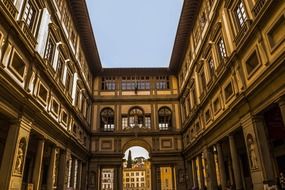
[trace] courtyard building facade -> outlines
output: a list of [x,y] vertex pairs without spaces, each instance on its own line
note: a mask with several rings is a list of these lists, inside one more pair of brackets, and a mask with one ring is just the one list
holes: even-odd
[[241,190],[279,189],[278,179],[281,172],[285,172],[285,1],[271,0],[185,0],[183,6],[169,67],[165,68],[102,68],[87,9],[85,0],[0,0],[0,188],[4,190],[12,189],[105,190],[124,190],[124,178],[127,178],[123,165],[124,152],[133,146],[141,146],[149,152],[148,171],[134,171],[149,176],[150,183],[139,181],[139,187],[149,187],[153,190],[225,189],[230,188]]

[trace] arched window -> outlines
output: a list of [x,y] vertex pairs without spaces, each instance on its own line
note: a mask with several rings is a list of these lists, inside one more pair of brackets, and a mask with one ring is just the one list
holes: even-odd
[[144,126],[144,114],[143,110],[137,107],[133,108],[129,111],[129,126],[132,127],[140,127]]
[[110,108],[104,108],[101,112],[100,116],[101,118],[101,123],[100,125],[102,130],[105,131],[114,131],[114,111]]
[[158,113],[159,129],[162,130],[170,130],[170,129],[172,126],[172,114],[171,110],[167,107],[163,107],[159,109]]

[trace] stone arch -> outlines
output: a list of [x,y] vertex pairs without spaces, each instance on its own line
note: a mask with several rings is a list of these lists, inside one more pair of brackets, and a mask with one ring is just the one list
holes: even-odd
[[151,155],[152,147],[145,139],[139,138],[135,138],[133,139],[132,139],[126,142],[122,147],[122,151],[123,153],[128,149],[131,147],[135,146],[139,146],[147,150],[149,154],[150,155]]

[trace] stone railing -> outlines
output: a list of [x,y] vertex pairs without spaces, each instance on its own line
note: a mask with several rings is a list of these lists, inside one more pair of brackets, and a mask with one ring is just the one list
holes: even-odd
[[1,0],[0,2],[1,6],[5,5],[4,6],[7,10],[13,17],[13,18],[17,18],[16,17],[18,13],[18,11],[15,6],[11,0]]
[[37,42],[36,41],[36,40],[30,29],[25,22],[26,21],[21,20],[19,21],[18,22],[18,23],[21,29],[32,46],[35,47]]
[[264,5],[267,0],[258,0],[252,10],[253,10],[254,15],[257,16],[262,8],[263,8]]

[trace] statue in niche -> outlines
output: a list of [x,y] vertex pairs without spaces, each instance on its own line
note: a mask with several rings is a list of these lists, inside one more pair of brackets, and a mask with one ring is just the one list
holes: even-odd
[[16,173],[21,174],[22,172],[23,164],[24,160],[25,146],[26,142],[25,144],[25,140],[23,137],[20,141],[18,149],[16,161],[15,170]]
[[251,166],[252,169],[256,169],[258,168],[258,164],[256,152],[256,146],[254,142],[253,138],[251,134],[248,134],[247,137],[247,142],[248,150]]

